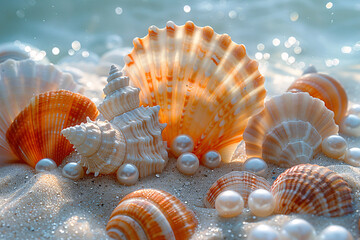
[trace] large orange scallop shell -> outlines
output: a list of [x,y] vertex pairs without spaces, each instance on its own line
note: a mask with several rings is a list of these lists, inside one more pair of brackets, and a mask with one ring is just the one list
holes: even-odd
[[79,124],[86,121],[86,116],[94,120],[99,113],[94,103],[89,99],[83,95],[64,90],[51,91],[37,95],[30,100],[30,104],[16,117],[6,133],[6,139],[12,150],[18,158],[23,160],[34,168],[38,161],[44,158],[51,158],[59,165],[65,157],[73,151],[73,145],[70,144],[67,139],[60,134],[62,129]]
[[149,34],[143,38],[134,38],[134,48],[131,53],[124,58],[125,62],[124,70],[134,85],[141,89],[140,96],[140,103],[146,106],[154,106],[159,105],[161,109],[159,114],[161,122],[169,124],[163,133],[163,138],[170,145],[175,137],[181,134],[191,135],[195,143],[194,152],[199,158],[210,149],[219,151],[224,162],[229,161],[236,144],[242,140],[242,134],[247,123],[248,118],[257,112],[262,108],[266,92],[264,86],[264,77],[258,72],[258,63],[248,58],[244,45],[235,44],[227,34],[218,35],[211,27],[199,27],[188,21],[184,26],[177,26],[170,20],[162,30],[152,25],[149,29]]
[[271,191],[274,197],[276,204],[275,213],[284,214],[296,213],[320,215],[331,217],[336,217],[351,213],[353,210],[351,190],[348,184],[341,176],[327,168],[322,166],[307,164],[301,164],[288,169],[277,178],[271,187]]
[[147,239],[151,240],[160,239],[169,239],[184,240],[189,239],[194,233],[198,223],[194,213],[184,204],[174,196],[162,190],[150,189],[141,189],[125,196],[111,214],[110,219],[106,227],[107,234],[112,238],[117,239],[140,239],[138,240]]

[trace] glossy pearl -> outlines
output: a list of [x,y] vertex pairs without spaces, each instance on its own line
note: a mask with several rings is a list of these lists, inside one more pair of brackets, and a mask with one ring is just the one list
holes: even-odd
[[180,172],[186,175],[194,175],[199,167],[199,160],[195,154],[189,153],[183,153],[177,160],[177,167]]
[[282,229],[281,234],[282,240],[315,240],[316,234],[314,227],[308,222],[302,219],[294,219],[286,224]]
[[227,218],[235,217],[241,214],[244,208],[244,201],[241,195],[238,193],[234,191],[230,190],[227,190],[219,194],[215,201],[215,208],[218,212],[219,216]]
[[219,166],[221,162],[221,155],[216,151],[209,151],[203,155],[201,159],[201,163],[208,168],[213,169]]
[[347,149],[344,161],[346,163],[356,167],[360,167],[360,148],[355,147],[353,148]]
[[257,189],[250,194],[248,198],[248,204],[249,208],[253,215],[260,217],[266,217],[272,214],[274,210],[275,206],[275,201],[272,194],[268,191],[264,189]]
[[252,229],[249,235],[248,236],[247,240],[280,240],[280,236],[279,234],[276,230],[269,226],[264,224],[261,224]]
[[248,159],[244,162],[243,169],[245,171],[252,172],[259,176],[265,177],[268,167],[266,162],[260,158],[253,157]]
[[36,165],[35,168],[36,172],[42,172],[54,170],[56,167],[57,169],[57,165],[54,160],[47,158],[43,158],[45,159],[41,159]]
[[81,179],[84,175],[84,171],[82,167],[78,163],[72,162],[70,163],[68,163],[63,167],[62,172],[63,176],[70,179],[75,180],[75,181]]
[[353,240],[353,238],[349,231],[344,228],[344,227],[337,225],[331,225],[323,230],[320,235],[319,238],[321,240]]
[[358,104],[353,105],[348,111],[348,114],[352,114],[357,116],[360,117],[360,105]]
[[345,155],[347,147],[347,143],[345,139],[342,137],[338,135],[331,135],[323,140],[322,145],[322,150],[325,155],[331,158],[338,159]]
[[117,171],[117,178],[120,183],[120,184],[127,185],[133,185],[138,182],[139,177],[139,173],[138,169],[135,165],[127,163],[128,164],[125,164],[121,165]]
[[174,157],[179,157],[181,154],[189,152],[192,152],[194,148],[194,143],[191,137],[187,135],[178,135],[173,141],[171,147],[171,152],[176,156]]
[[352,114],[348,114],[350,115],[345,116],[340,125],[340,128],[341,132],[349,136],[359,137],[360,135],[360,117],[357,116]]

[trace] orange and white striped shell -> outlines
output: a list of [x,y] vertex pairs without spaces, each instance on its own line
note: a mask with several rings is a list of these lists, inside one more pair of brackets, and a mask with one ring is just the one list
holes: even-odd
[[261,112],[250,119],[244,133],[244,138],[247,157],[260,157],[266,162],[285,167],[289,167],[303,163],[309,163],[313,156],[321,151],[321,145],[322,139],[334,134],[338,134],[338,128],[333,119],[334,113],[325,107],[324,102],[316,98],[311,97],[308,93],[286,93],[272,98],[265,103],[265,107]]
[[169,124],[164,133],[164,139],[170,146],[175,137],[181,134],[186,134],[192,137],[195,143],[194,152],[199,158],[210,149],[219,151],[224,162],[230,161],[231,154],[236,146],[242,139],[242,134],[247,123],[248,118],[260,110],[263,106],[266,93],[264,86],[264,77],[258,72],[258,63],[248,58],[244,45],[235,44],[227,34],[218,35],[211,27],[199,27],[188,21],[184,26],[177,26],[170,20],[162,30],[153,25],[149,29],[149,34],[143,38],[135,38],[133,42],[134,48],[131,53],[124,57],[125,63],[124,70],[133,84],[141,89],[140,98],[140,103],[146,106],[160,105],[161,109],[159,115],[160,121]]
[[99,113],[94,103],[89,99],[83,95],[64,90],[51,91],[40,94],[32,98],[29,105],[22,111],[18,115],[10,126],[6,133],[6,139],[15,155],[20,159],[24,161],[34,168],[38,161],[44,158],[49,158],[53,160],[59,165],[65,157],[73,151],[73,146],[60,134],[61,130],[67,127],[75,125],[85,121],[87,116],[91,119],[95,119]]
[[189,239],[194,233],[198,223],[194,213],[184,204],[174,196],[162,190],[150,189],[140,189],[125,196],[111,214],[110,219],[106,227],[107,234],[114,239],[123,239],[140,240],[147,239],[151,240],[160,239],[173,240],[171,239],[182,240]]
[[219,194],[224,191],[228,190],[232,190],[238,192],[242,197],[246,207],[247,203],[247,200],[251,192],[257,189],[264,189],[270,191],[270,186],[269,182],[265,179],[253,173],[245,171],[233,171],[221,177],[211,186],[206,195],[204,199],[204,205],[208,208],[215,208],[215,201]]
[[271,187],[271,191],[274,197],[276,204],[275,213],[284,214],[296,213],[307,214],[321,215],[329,217],[339,217],[353,212],[351,189],[346,181],[341,176],[325,167],[308,164],[301,164],[288,169],[277,178]]

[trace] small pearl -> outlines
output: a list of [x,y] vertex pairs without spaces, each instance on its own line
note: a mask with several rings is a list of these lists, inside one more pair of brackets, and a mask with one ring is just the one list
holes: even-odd
[[139,177],[139,173],[138,169],[135,165],[127,163],[128,164],[125,164],[121,165],[117,171],[117,178],[120,183],[124,185],[133,185],[138,182]]
[[359,104],[355,104],[348,110],[348,114],[356,115],[356,116],[360,117],[360,106]]
[[42,172],[54,170],[56,167],[57,169],[57,165],[54,160],[47,158],[43,158],[45,159],[41,159],[35,166],[36,172]]
[[177,167],[180,172],[186,175],[194,175],[199,167],[199,161],[196,155],[192,153],[183,153],[177,160]]
[[306,221],[302,219],[294,219],[286,224],[282,229],[281,234],[282,240],[314,240],[316,236],[316,233],[314,228],[311,224]]
[[322,145],[322,150],[325,155],[331,158],[338,159],[345,155],[347,147],[347,143],[345,139],[342,137],[338,135],[331,135],[323,140]]
[[354,147],[347,150],[346,153],[344,161],[346,163],[356,167],[360,167],[360,148],[358,148]]
[[319,239],[322,240],[353,240],[353,238],[349,231],[344,228],[344,227],[337,225],[330,225],[330,226],[324,229],[321,233]]
[[351,114],[346,116],[345,116],[340,125],[340,128],[341,132],[349,136],[359,137],[360,135],[360,117],[359,117],[355,115]]
[[216,151],[209,151],[203,155],[201,159],[201,163],[208,168],[213,169],[219,166],[221,162],[221,155]]
[[191,137],[187,135],[178,135],[173,141],[171,146],[171,150],[175,157],[179,157],[182,154],[188,152],[192,152],[194,148],[194,143]]
[[75,162],[72,162],[68,163],[63,167],[62,172],[63,176],[70,179],[75,180],[75,181],[78,180],[84,176],[84,172],[83,168],[77,163]]
[[266,162],[260,158],[255,157],[247,159],[244,163],[243,168],[244,171],[252,172],[259,176],[265,177],[268,167]]
[[251,230],[250,234],[248,236],[247,240],[280,240],[280,236],[278,232],[276,230],[269,226],[264,224],[260,224]]
[[274,210],[275,206],[275,201],[272,194],[268,191],[264,189],[257,189],[250,194],[248,200],[248,204],[249,208],[253,215],[257,216],[258,217],[266,217],[272,214]]
[[235,217],[241,214],[244,208],[244,202],[242,196],[238,193],[234,191],[230,190],[227,190],[219,194],[215,201],[215,207],[219,215],[219,216],[227,218]]

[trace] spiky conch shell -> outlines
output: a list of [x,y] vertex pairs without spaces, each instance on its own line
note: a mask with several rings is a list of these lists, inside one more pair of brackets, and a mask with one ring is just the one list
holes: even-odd
[[83,90],[75,83],[70,75],[62,72],[53,65],[49,64],[42,64],[31,60],[17,61],[10,59],[0,64],[0,104],[1,108],[0,117],[0,162],[4,162],[16,160],[17,158],[12,151],[6,140],[6,132],[17,115],[28,105],[31,98],[35,95],[49,91],[63,89],[75,92],[82,92]]
[[37,95],[30,100],[30,104],[22,111],[18,115],[10,126],[6,134],[6,139],[9,145],[16,156],[34,168],[38,161],[44,158],[49,158],[55,161],[59,165],[65,157],[73,151],[73,147],[60,133],[64,128],[78,124],[86,120],[86,116],[94,120],[99,113],[94,103],[89,99],[83,95],[64,90],[50,91]]
[[353,212],[351,189],[346,181],[338,174],[325,167],[309,164],[301,164],[288,169],[277,178],[271,187],[271,191],[274,197],[276,203],[274,213],[285,214],[295,213],[320,215],[330,217],[339,217]]
[[250,119],[244,133],[244,138],[247,157],[261,157],[264,161],[284,167],[289,167],[303,163],[307,163],[312,159],[314,155],[320,152],[322,139],[334,134],[338,134],[338,128],[333,119],[334,113],[326,108],[323,101],[312,97],[307,93],[285,93],[279,96],[275,96],[265,103],[265,107],[261,112]]
[[174,239],[179,240],[184,239],[189,239],[194,233],[198,223],[194,213],[184,204],[174,196],[162,190],[150,189],[140,189],[125,196],[111,214],[110,219],[106,227],[107,234],[112,238],[117,239],[128,239],[137,240],[147,239],[151,240],[160,239]]
[[249,117],[259,111],[263,106],[266,93],[264,86],[264,77],[258,72],[258,63],[248,57],[244,46],[234,43],[227,34],[219,35],[210,27],[197,27],[191,21],[182,26],[178,26],[169,20],[164,29],[159,29],[153,25],[149,29],[149,34],[142,39],[134,38],[134,50],[124,58],[125,62],[124,70],[130,78],[132,84],[141,89],[140,98],[140,104],[147,106],[160,105],[161,109],[159,115],[161,122],[169,123],[163,134],[164,139],[169,145],[178,134],[186,134],[191,136],[195,144],[194,152],[199,158],[210,149],[219,151],[224,162],[229,161],[233,150],[240,141]]

